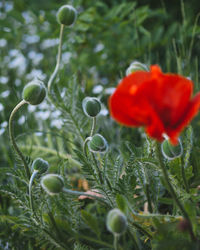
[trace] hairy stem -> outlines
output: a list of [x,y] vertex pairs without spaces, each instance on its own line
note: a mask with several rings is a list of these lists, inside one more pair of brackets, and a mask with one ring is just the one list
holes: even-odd
[[90,135],[91,137],[95,134],[94,133],[96,126],[96,117],[93,117],[92,120],[92,126]]
[[30,177],[30,173],[26,160],[24,156],[17,145],[16,140],[15,142],[14,131],[13,120],[16,113],[24,104],[28,104],[29,103],[24,100],[23,100],[19,103],[18,103],[11,113],[9,120],[9,134],[11,142],[16,152],[19,156],[23,163],[27,177],[28,177],[29,180]]
[[29,196],[30,206],[33,213],[34,213],[34,209],[32,195],[32,187],[33,181],[36,176],[38,173],[38,171],[36,170],[34,170],[31,176],[29,183]]
[[167,170],[163,162],[162,157],[162,153],[160,148],[160,144],[156,142],[155,146],[155,150],[157,158],[159,162],[160,167],[162,171],[164,179],[167,185],[169,191],[172,197],[176,204],[179,208],[185,218],[188,220],[189,224],[189,230],[191,238],[193,241],[197,239],[196,238],[194,234],[191,221],[189,216],[184,208],[182,204],[178,198],[176,193],[170,181]]
[[114,234],[114,239],[113,244],[114,250],[118,250],[118,235],[116,234]]
[[48,94],[51,94],[51,87],[54,80],[56,76],[60,65],[61,57],[62,42],[63,36],[64,25],[62,24],[61,23],[60,32],[59,43],[58,50],[57,61],[56,66],[53,73],[52,74],[48,82]]

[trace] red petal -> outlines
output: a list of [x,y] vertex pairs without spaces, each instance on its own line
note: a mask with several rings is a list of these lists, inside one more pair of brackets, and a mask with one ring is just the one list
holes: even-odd
[[180,133],[191,121],[198,112],[200,108],[200,93],[198,93],[190,102],[186,110],[184,115],[176,127],[169,128],[167,132],[167,133],[170,138],[171,143],[173,144],[177,144],[178,142],[178,137]]

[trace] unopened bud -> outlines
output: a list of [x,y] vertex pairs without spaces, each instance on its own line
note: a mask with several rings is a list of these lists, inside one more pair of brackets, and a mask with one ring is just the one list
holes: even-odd
[[55,174],[48,174],[44,176],[41,181],[41,184],[44,189],[48,194],[53,195],[58,194],[63,190],[64,184],[63,178],[59,175]]
[[63,6],[58,10],[57,15],[57,19],[59,23],[67,26],[71,26],[76,20],[77,16],[77,12],[75,8],[70,5],[65,5]]
[[106,223],[108,230],[114,234],[118,234],[119,235],[126,231],[127,225],[127,219],[125,215],[118,209],[117,208],[115,209],[110,210],[107,216],[107,221]]
[[148,67],[144,64],[141,63],[137,61],[133,61],[127,69],[126,72],[126,76],[137,71],[149,71]]
[[106,152],[108,147],[107,141],[106,140],[103,136],[99,134],[94,134],[96,135],[92,136],[90,141],[89,142],[89,150],[95,153],[99,152],[102,153]]
[[82,103],[83,110],[86,115],[90,117],[96,117],[99,113],[101,110],[101,104],[99,100],[97,98],[93,97],[88,97],[84,98],[84,99]]
[[44,85],[43,82],[37,79],[34,79],[34,80],[30,82],[24,87],[22,96],[24,97],[22,98],[30,104],[33,105],[37,105],[41,103],[44,99],[46,96],[46,90]]
[[32,170],[34,171],[38,171],[38,173],[42,174],[46,172],[47,171],[49,167],[49,163],[41,158],[37,158],[33,161],[32,166]]
[[163,156],[169,160],[171,160],[181,156],[183,151],[181,140],[179,138],[179,142],[177,146],[176,144],[175,146],[171,144],[169,140],[165,140],[162,144],[161,147],[163,155]]

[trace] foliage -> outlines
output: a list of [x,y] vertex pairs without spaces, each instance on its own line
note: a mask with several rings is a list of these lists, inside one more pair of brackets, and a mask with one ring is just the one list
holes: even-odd
[[[111,89],[125,74],[125,70],[133,60],[138,60],[148,65],[158,63],[164,71],[178,72],[191,78],[195,83],[195,91],[199,90],[198,60],[199,48],[197,39],[200,33],[198,13],[191,3],[181,1],[172,12],[168,2],[163,0],[163,6],[157,1],[122,1],[118,0],[106,1],[92,1],[74,0],[73,5],[78,11],[78,19],[73,27],[64,29],[62,52],[62,63],[53,86],[53,96],[36,107],[29,105],[23,108],[16,114],[14,128],[17,143],[25,156],[30,171],[33,159],[40,157],[48,161],[50,165],[49,173],[59,174],[64,178],[65,188],[80,191],[96,190],[103,200],[85,198],[81,199],[65,193],[50,197],[41,187],[40,182],[42,175],[37,175],[33,183],[32,192],[34,212],[31,208],[28,192],[29,180],[26,176],[22,162],[14,153],[8,141],[7,125],[11,111],[20,100],[23,87],[36,76],[47,84],[56,62],[59,31],[60,27],[56,20],[56,11],[67,1],[40,1],[16,0],[0,2],[1,25],[0,54],[1,61],[0,70],[0,154],[0,249],[113,249],[113,235],[107,230],[105,221],[108,212],[113,208],[119,208],[128,217],[128,229],[118,240],[119,249],[199,249],[199,210],[200,195],[199,190],[200,180],[199,163],[200,159],[199,148],[200,136],[198,128],[199,124],[199,117],[182,133],[183,151],[182,156],[171,161],[162,159],[169,173],[170,180],[192,223],[194,233],[198,239],[196,242],[191,241],[189,231],[182,232],[178,227],[183,214],[173,200],[166,182],[159,167],[160,162],[156,156],[155,143],[145,136],[143,129],[132,129],[119,126],[110,117],[108,113],[107,102]],[[110,149],[104,154],[93,154],[86,147],[86,155],[83,149],[84,140],[91,134],[92,120],[85,115],[82,109],[82,100],[87,96],[95,96],[102,101],[102,111],[98,117],[95,133],[99,133],[106,138]],[[175,11],[180,14],[177,20]]]

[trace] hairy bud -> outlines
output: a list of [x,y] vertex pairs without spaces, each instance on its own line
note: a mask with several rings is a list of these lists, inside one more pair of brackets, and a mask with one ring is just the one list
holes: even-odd
[[41,181],[41,184],[44,189],[48,194],[53,195],[58,194],[63,190],[64,184],[63,178],[59,175],[55,174],[48,174],[44,176]]
[[75,21],[77,17],[77,12],[75,8],[69,5],[65,5],[63,6],[58,10],[57,15],[57,19],[59,23],[67,26],[71,26]]
[[108,230],[114,234],[118,234],[119,235],[125,232],[125,231],[127,227],[127,220],[126,216],[118,209],[116,208],[109,211],[109,212],[107,216],[107,221],[106,223]]
[[92,97],[86,97],[85,99],[84,97],[82,104],[83,110],[86,115],[90,117],[96,117],[99,113],[101,110],[101,105],[100,101],[96,98]]
[[37,105],[41,103],[44,99],[46,96],[46,90],[44,85],[43,82],[37,79],[34,79],[34,80],[30,82],[24,87],[22,96],[24,97],[22,98],[30,104],[33,105]]
[[92,136],[90,141],[89,142],[88,147],[89,145],[89,150],[95,153],[99,152],[102,153],[106,152],[108,147],[107,141],[106,140],[103,136],[99,134],[94,134],[96,135]]
[[171,160],[181,156],[183,151],[181,140],[179,138],[179,144],[175,146],[172,145],[169,140],[166,140],[162,143],[161,148],[163,155],[163,156],[169,160]]
[[46,172],[47,171],[49,167],[49,163],[41,158],[37,158],[33,161],[32,166],[32,170],[37,171],[38,171],[38,173],[42,174]]
[[127,69],[126,72],[126,76],[137,71],[149,71],[147,66],[146,65],[141,63],[137,61],[133,61]]

